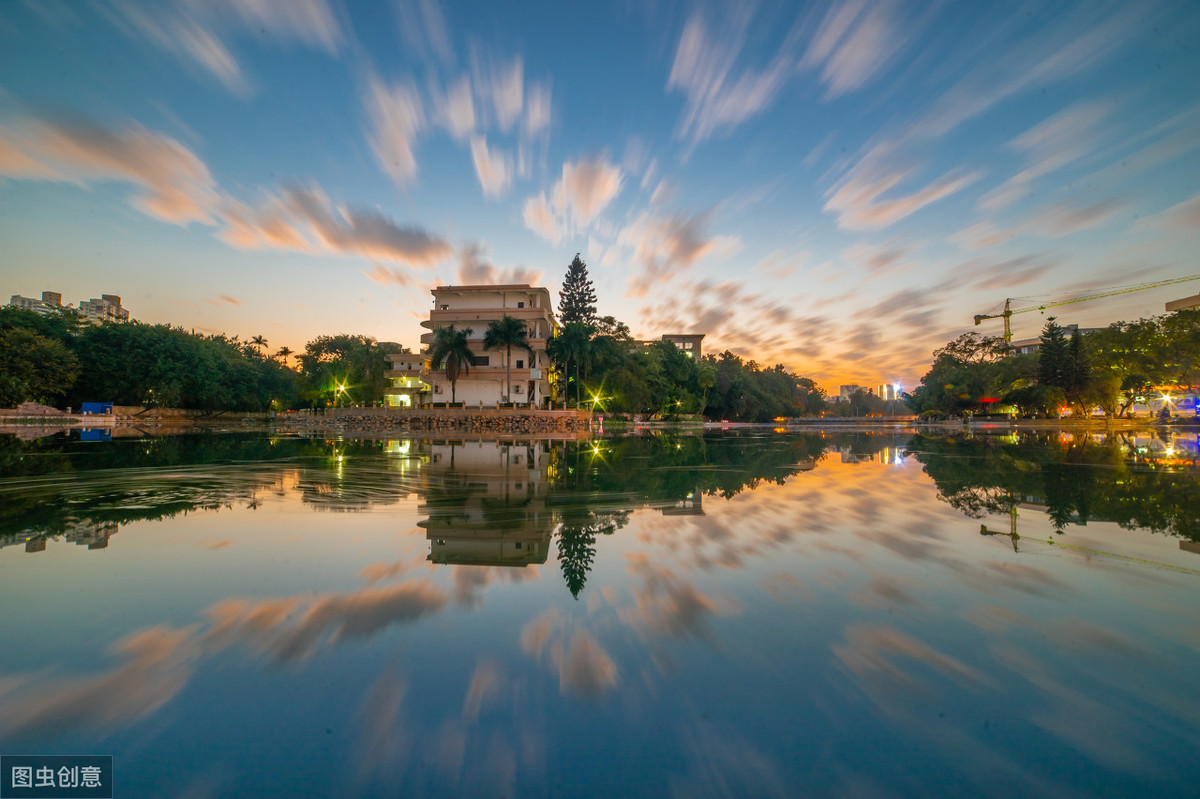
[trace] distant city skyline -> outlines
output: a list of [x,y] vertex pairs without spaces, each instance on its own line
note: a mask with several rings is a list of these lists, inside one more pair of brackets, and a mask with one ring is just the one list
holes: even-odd
[[[7,296],[120,294],[139,320],[269,341],[297,351],[318,334],[359,333],[417,348],[436,285],[526,282],[556,291],[575,252],[587,262],[602,313],[617,316],[642,340],[670,333],[703,333],[706,354],[730,350],[764,364],[782,363],[834,393],[840,384],[915,386],[938,346],[968,330],[1000,335],[1001,320],[971,321],[1014,296],[1023,307],[1062,296],[1200,273],[1200,52],[1200,6],[1184,3],[1012,5],[847,2],[797,5],[624,4],[496,6],[479,2],[211,2],[11,3],[0,6],[0,272]],[[1083,328],[1163,313],[1164,302],[1198,293],[1200,280],[1012,318],[1015,338],[1035,337],[1049,314]]]

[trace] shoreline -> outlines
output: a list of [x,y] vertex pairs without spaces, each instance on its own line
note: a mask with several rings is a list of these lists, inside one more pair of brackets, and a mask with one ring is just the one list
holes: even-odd
[[595,435],[666,431],[690,432],[768,430],[783,432],[829,431],[848,432],[967,434],[1047,430],[1108,433],[1140,431],[1200,430],[1200,421],[1190,417],[1163,424],[1150,419],[1033,419],[918,422],[915,417],[791,419],[786,422],[673,422],[655,421],[637,422],[606,417],[603,425],[586,411],[498,408],[470,409],[463,408],[403,410],[372,408],[341,408],[322,413],[208,413],[173,410],[94,416],[60,413],[0,417],[0,432],[28,440],[71,431],[99,431],[116,438],[167,434],[247,432],[256,431],[281,434],[317,434],[374,438],[397,434],[436,436],[444,434],[533,437],[543,436],[571,438]]

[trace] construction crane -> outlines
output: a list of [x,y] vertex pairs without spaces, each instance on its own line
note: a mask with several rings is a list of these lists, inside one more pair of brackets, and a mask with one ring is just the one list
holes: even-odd
[[1003,312],[992,314],[979,314],[974,316],[975,326],[980,325],[984,319],[1002,318],[1004,327],[1004,340],[1006,344],[1011,343],[1012,337],[1010,319],[1014,314],[1036,311],[1112,296],[1136,292],[1159,287],[1196,280],[1200,280],[1200,274],[1191,276],[1122,287],[1116,287],[1096,293],[1019,309],[1011,309],[1012,298],[1006,298]]

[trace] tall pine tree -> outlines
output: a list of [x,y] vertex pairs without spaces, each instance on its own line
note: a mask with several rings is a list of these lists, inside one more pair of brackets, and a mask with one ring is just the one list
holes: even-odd
[[589,278],[586,265],[577,253],[569,266],[560,291],[559,322],[564,325],[571,322],[593,323],[596,318],[596,297],[592,282]]
[[1064,329],[1057,324],[1054,317],[1049,317],[1044,328],[1038,353],[1038,367],[1037,374],[1039,384],[1043,386],[1055,386],[1065,389],[1070,385],[1070,362],[1069,347]]

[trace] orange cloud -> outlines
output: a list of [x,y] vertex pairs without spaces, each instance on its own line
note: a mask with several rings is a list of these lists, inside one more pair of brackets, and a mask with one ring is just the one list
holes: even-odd
[[270,199],[257,209],[232,201],[227,202],[220,216],[227,225],[218,235],[224,242],[241,249],[272,249],[291,250],[313,254],[350,254],[396,262],[415,267],[432,267],[452,253],[452,246],[445,240],[420,228],[400,226],[379,212],[333,205],[320,189],[293,187]]
[[113,130],[87,120],[77,119],[59,122],[24,120],[16,129],[0,128],[0,175],[21,179],[68,180],[86,184],[99,181],[118,181],[136,185],[142,192],[132,204],[147,215],[176,224],[195,222],[212,224],[219,198],[215,181],[204,163],[193,153],[176,140],[135,125],[122,130]]

